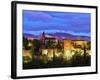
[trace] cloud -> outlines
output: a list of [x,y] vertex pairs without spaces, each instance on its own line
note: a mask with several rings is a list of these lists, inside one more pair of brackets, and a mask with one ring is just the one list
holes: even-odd
[[24,19],[28,19],[29,21],[33,20],[31,21],[36,20],[47,20],[52,19],[52,16],[49,15],[44,12],[36,11],[27,10],[23,10],[23,17]]
[[50,30],[53,31],[61,30],[62,31],[72,31],[73,34],[79,33],[83,35],[83,33],[86,35],[85,33],[89,33],[90,35],[90,28],[91,24],[90,26],[91,17],[89,13],[82,13],[66,12],[57,12],[41,11],[37,11],[23,10],[23,30],[27,32],[34,31],[36,32],[45,30],[50,31]]
[[41,30],[39,31],[23,31],[23,33],[35,35],[41,35],[43,32],[48,33],[66,33],[79,36],[90,36],[90,33],[82,32],[76,32],[70,31],[58,30]]

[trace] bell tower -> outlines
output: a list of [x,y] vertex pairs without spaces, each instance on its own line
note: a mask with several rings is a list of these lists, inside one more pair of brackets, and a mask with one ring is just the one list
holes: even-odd
[[42,35],[42,41],[44,45],[45,42],[45,32],[43,32]]

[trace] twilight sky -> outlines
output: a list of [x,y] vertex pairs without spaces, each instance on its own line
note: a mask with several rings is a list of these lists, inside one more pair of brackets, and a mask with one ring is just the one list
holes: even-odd
[[73,35],[88,36],[90,36],[90,28],[91,24],[90,26],[91,22],[90,24],[91,19],[91,15],[88,13],[83,13],[67,12],[58,12],[42,11],[35,11],[27,10],[23,10],[23,33],[33,34],[35,35],[39,35],[43,32],[48,33],[53,33],[58,32],[69,33]]

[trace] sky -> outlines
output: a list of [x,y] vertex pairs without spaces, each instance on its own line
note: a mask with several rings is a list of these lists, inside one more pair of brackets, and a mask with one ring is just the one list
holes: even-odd
[[67,12],[60,12],[44,11],[37,11],[27,10],[23,10],[23,15],[22,13],[23,21],[23,33],[31,34],[35,35],[39,35],[43,32],[48,33],[57,33],[55,32],[68,33],[74,35],[86,36],[90,36],[90,30],[91,22],[90,24],[91,18],[91,14],[89,13],[83,13]]

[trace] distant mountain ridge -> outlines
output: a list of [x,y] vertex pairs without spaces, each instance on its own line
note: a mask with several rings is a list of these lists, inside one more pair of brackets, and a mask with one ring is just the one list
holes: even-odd
[[[48,36],[46,35],[54,37],[58,39],[64,39],[75,40],[79,40],[77,39],[89,41],[91,40],[89,36],[83,36],[73,35],[68,33],[64,33],[57,32],[53,33],[47,33],[44,35]],[[26,37],[39,38],[43,37],[42,36],[42,34],[40,35],[36,35],[24,33],[23,36]]]

